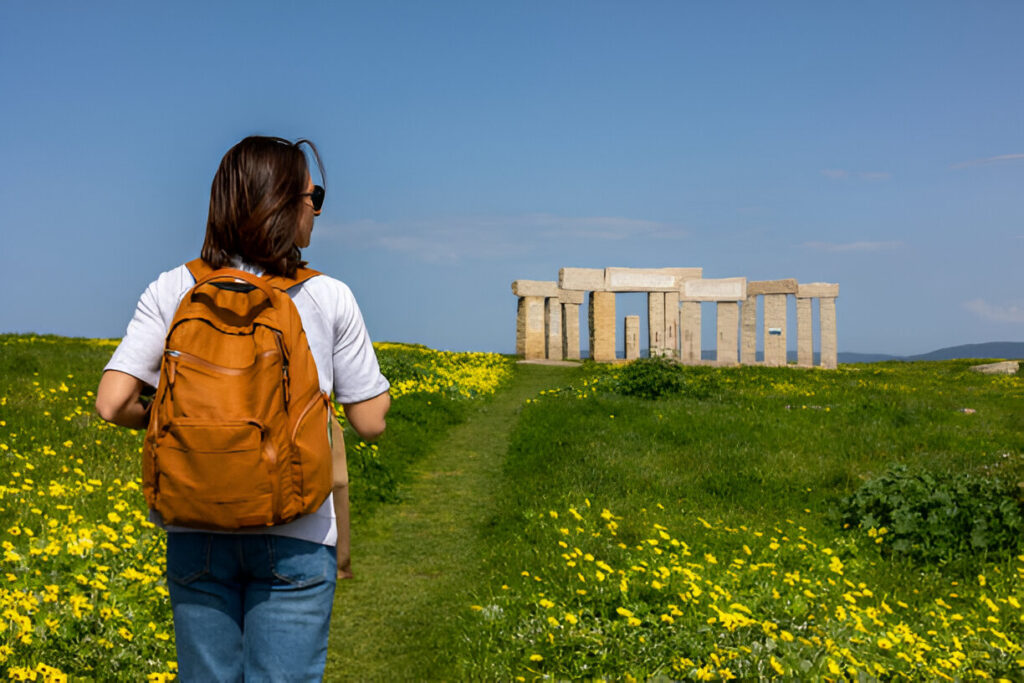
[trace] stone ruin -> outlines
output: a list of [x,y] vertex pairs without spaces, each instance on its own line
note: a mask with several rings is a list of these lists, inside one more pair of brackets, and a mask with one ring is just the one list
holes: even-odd
[[[558,281],[515,280],[511,289],[518,298],[516,353],[528,360],[574,360],[580,358],[579,306],[583,304],[585,292],[590,292],[588,313],[590,358],[600,362],[616,361],[616,292],[646,292],[648,301],[649,355],[670,357],[688,365],[702,363],[701,340],[702,302],[716,302],[716,365],[756,364],[757,298],[763,297],[764,366],[787,366],[787,297],[796,297],[797,367],[813,367],[814,359],[812,299],[819,299],[820,368],[837,368],[836,301],[840,287],[834,283],[799,283],[794,279],[750,281],[743,277],[703,279],[702,268],[561,268]],[[625,356],[628,361],[639,357],[640,316],[626,316],[624,323]]]

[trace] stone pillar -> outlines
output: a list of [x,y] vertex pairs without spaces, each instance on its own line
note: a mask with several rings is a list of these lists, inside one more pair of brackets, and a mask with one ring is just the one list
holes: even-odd
[[524,297],[519,297],[517,301],[516,338],[516,343],[515,352],[517,356],[525,356],[526,324],[526,302]]
[[746,365],[756,364],[756,335],[757,313],[757,295],[750,294],[748,289],[748,296],[743,302],[741,311],[740,362]]
[[723,365],[734,365],[738,363],[738,346],[739,302],[717,302],[717,320],[716,363]]
[[604,292],[592,291],[590,295],[588,316],[589,324],[590,350],[591,358],[595,361],[613,361],[616,357],[615,339],[616,335],[615,294],[611,292]]
[[512,292],[519,298],[517,316],[516,353],[527,359],[543,359],[547,357],[546,321],[545,300],[560,295],[556,282],[522,280],[512,281]]
[[666,325],[665,312],[665,292],[648,292],[648,318],[649,340],[649,355],[653,357],[663,355],[667,345],[664,338]]
[[[737,350],[738,302],[746,298],[747,283],[745,278],[725,278],[721,279],[693,279],[685,281],[680,290],[680,299],[682,303],[682,344],[681,361],[686,362],[699,362],[701,358],[701,322],[701,302],[718,302],[718,317],[716,322],[718,338],[717,358],[721,360],[725,357],[729,358],[728,362],[735,363]],[[723,333],[727,344],[732,349],[723,356]],[[723,309],[721,305],[724,301],[733,305]],[[731,324],[731,331],[726,330]],[[728,320],[722,319],[723,314]]]
[[786,314],[787,294],[766,294],[764,298],[764,363],[768,366],[785,366],[787,362],[786,351]]
[[680,360],[685,363],[691,363],[700,362],[701,358],[701,302],[684,301],[681,306],[681,332],[682,336]]
[[579,318],[579,312],[580,304],[564,303],[562,306],[562,354],[563,359],[576,360],[580,359]]
[[812,298],[797,297],[797,365],[801,367],[813,367],[813,327]]
[[665,292],[664,321],[664,342],[662,347],[665,355],[674,359],[679,359],[679,292]]
[[524,319],[523,352],[524,358],[528,360],[544,359],[546,355],[545,330],[545,316],[544,297],[532,296],[527,296],[521,298]]
[[639,341],[640,321],[639,316],[635,315],[625,316],[624,329],[625,351],[625,358],[628,360],[634,360],[639,358]]
[[[807,320],[811,320],[810,310],[811,306],[810,302],[811,298],[819,298],[820,350],[820,365],[824,368],[833,369],[837,368],[837,346],[835,301],[839,293],[839,285],[835,283],[808,283],[799,285],[797,293],[798,301],[798,335],[804,335],[801,331],[800,302],[806,300]],[[813,345],[809,343],[811,362],[813,364]],[[802,350],[802,340],[798,339]],[[808,322],[806,326],[810,327],[812,323]]]
[[821,367],[829,369],[837,369],[837,341],[835,297],[829,297],[819,299],[819,312],[821,343]]
[[562,352],[562,334],[563,328],[561,318],[562,309],[561,304],[558,298],[551,297],[545,299],[545,327],[546,349],[546,358],[552,360],[559,360],[563,357]]
[[580,359],[579,316],[579,307],[583,303],[584,291],[567,290],[559,288],[558,293],[558,300],[562,307],[561,333],[560,338],[561,358],[575,360]]
[[[777,280],[748,282],[747,297],[763,296],[764,346],[764,364],[770,366],[785,366],[787,362],[787,295],[798,293],[798,283],[794,278]],[[751,325],[751,330],[756,329],[756,320]]]

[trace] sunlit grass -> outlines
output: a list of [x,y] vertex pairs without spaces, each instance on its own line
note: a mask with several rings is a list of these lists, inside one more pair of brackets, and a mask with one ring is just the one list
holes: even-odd
[[467,670],[479,677],[613,678],[655,676],[691,679],[717,679],[784,676],[813,679],[1022,677],[1024,556],[992,554],[945,565],[918,564],[882,553],[891,535],[886,528],[844,529],[839,512],[843,499],[896,462],[936,474],[962,473],[1024,481],[1024,382],[1017,376],[992,377],[969,372],[970,361],[938,363],[843,366],[835,372],[758,368],[690,368],[680,393],[657,400],[630,399],[616,393],[624,368],[583,368],[571,384],[539,393],[524,409],[509,451],[501,509],[486,534],[494,556],[509,566],[479,593],[465,620]]
[[[161,680],[175,676],[173,633],[165,579],[165,534],[147,521],[139,477],[142,434],[110,426],[93,414],[94,388],[116,341],[0,335],[0,542],[0,670],[14,680],[65,680],[67,676]],[[383,344],[382,363],[389,362],[390,377],[403,387],[391,424],[400,435],[376,448],[352,438],[350,461],[360,462],[360,453],[378,463],[377,468],[354,468],[352,487],[358,491],[374,490],[373,476],[395,477],[387,445],[406,454],[408,441],[431,442],[403,424],[404,405],[435,402],[438,407],[493,392],[510,374],[509,360],[492,354],[446,354],[420,348]],[[415,376],[403,375],[403,368],[416,368]]]
[[489,644],[475,672],[484,677],[552,675],[555,679],[631,675],[707,680],[786,676],[815,679],[902,676],[936,679],[1018,677],[1024,664],[1020,643],[1024,632],[1024,554],[1005,568],[996,564],[970,581],[931,579],[903,590],[877,582],[876,555],[850,536],[836,536],[826,544],[808,537],[808,529],[789,519],[777,524],[733,527],[696,516],[685,523],[657,508],[637,511],[628,523],[642,534],[637,538],[618,533],[624,520],[606,508],[598,512],[585,498],[579,505],[538,515],[528,523],[532,560],[507,575],[499,590],[472,607],[477,641]]

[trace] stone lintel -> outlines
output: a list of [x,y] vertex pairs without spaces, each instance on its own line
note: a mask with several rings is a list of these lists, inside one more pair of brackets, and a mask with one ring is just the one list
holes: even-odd
[[740,301],[746,299],[746,278],[740,277],[739,278],[697,279],[685,281],[680,289],[681,301],[697,302]]
[[615,292],[659,292],[678,291],[683,282],[700,278],[702,274],[702,268],[632,268],[610,267],[605,269],[605,290]]
[[785,279],[765,281],[749,281],[747,284],[747,296],[775,294],[797,294],[798,290],[798,284],[796,279]]
[[585,295],[584,291],[578,290],[566,290],[560,289],[558,292],[559,302],[563,304],[567,304],[582,305]]
[[560,268],[558,286],[565,290],[594,291],[605,291],[605,274],[604,269],[586,268]]
[[796,294],[798,298],[836,298],[839,294],[839,287],[838,283],[802,283],[798,286]]
[[516,280],[512,282],[512,290],[514,295],[522,297],[526,296],[559,297],[559,291],[557,283],[550,281]]

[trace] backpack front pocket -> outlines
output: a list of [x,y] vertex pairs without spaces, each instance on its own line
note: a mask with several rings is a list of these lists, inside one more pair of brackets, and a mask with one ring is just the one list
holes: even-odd
[[228,529],[273,524],[273,485],[268,465],[264,458],[263,428],[258,422],[250,420],[216,420],[196,418],[177,418],[170,423],[158,438],[156,469],[156,508],[168,524],[194,527]]

